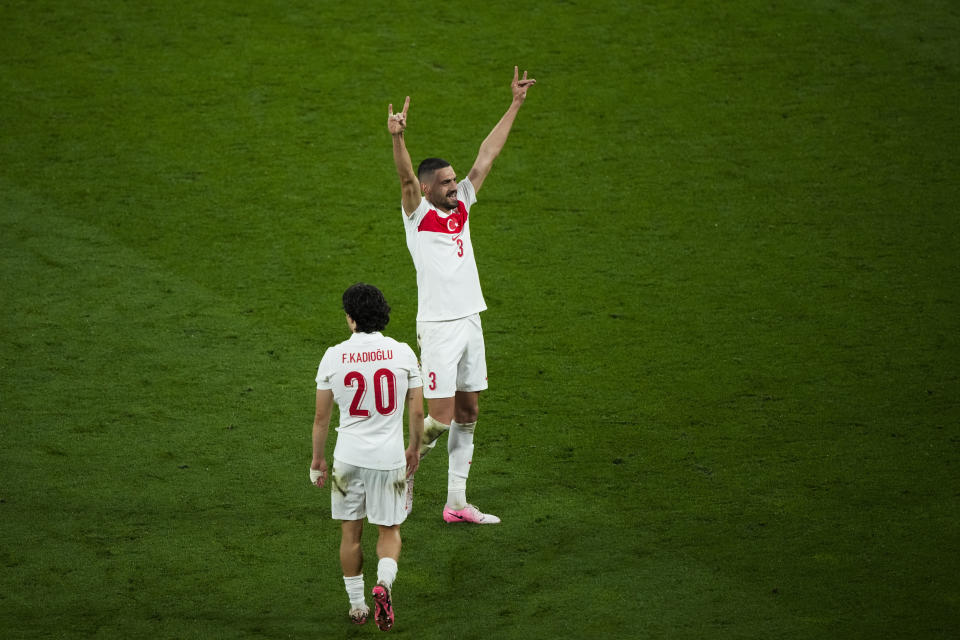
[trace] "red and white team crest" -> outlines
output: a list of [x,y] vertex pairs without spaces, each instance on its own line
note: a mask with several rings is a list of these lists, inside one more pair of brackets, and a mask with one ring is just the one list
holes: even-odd
[[418,232],[430,232],[458,236],[464,232],[468,217],[468,213],[462,202],[458,202],[458,208],[445,217],[441,217],[436,210],[431,209],[418,225]]

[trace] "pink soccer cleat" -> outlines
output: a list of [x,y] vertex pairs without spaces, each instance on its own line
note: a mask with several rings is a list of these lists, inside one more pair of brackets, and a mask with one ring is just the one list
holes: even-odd
[[463,509],[455,510],[446,505],[443,511],[443,518],[446,523],[458,523],[463,522],[481,524],[496,524],[501,522],[500,518],[491,514],[485,514],[471,504],[467,504]]
[[382,631],[387,631],[394,625],[394,613],[389,592],[385,586],[378,584],[373,588],[372,593],[375,604],[375,618],[378,628]]

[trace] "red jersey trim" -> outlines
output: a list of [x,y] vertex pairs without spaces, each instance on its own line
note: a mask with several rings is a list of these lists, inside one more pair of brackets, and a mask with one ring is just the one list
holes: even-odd
[[468,213],[463,202],[458,200],[457,210],[445,218],[440,217],[437,211],[433,209],[429,210],[420,223],[418,227],[418,232],[428,232],[441,233],[451,235],[457,235],[461,234],[467,221]]

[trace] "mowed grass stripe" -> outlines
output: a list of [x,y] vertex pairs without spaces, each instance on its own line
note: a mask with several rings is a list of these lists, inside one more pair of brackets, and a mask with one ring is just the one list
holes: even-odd
[[[955,187],[956,15],[945,2],[903,10],[878,4],[731,7],[561,3],[531,8],[521,21],[507,2],[482,8],[437,7],[432,20],[384,21],[390,5],[205,4],[190,11],[113,3],[7,5],[0,80],[4,89],[4,320],[2,535],[7,547],[0,613],[23,636],[277,637],[328,629],[354,636],[371,631],[345,626],[334,525],[325,514],[325,494],[304,487],[314,368],[324,346],[345,337],[338,295],[351,282],[364,279],[384,287],[395,310],[390,334],[413,342],[414,280],[397,213],[396,185],[382,123],[386,104],[413,93],[415,122],[409,141],[413,155],[448,154],[462,175],[503,106],[501,70],[521,63],[540,80],[477,206],[474,233],[490,310],[485,314],[492,387],[484,400],[470,497],[506,519],[496,530],[448,530],[439,526],[446,462],[441,450],[421,471],[417,512],[405,526],[396,633],[426,637],[606,636],[951,637],[956,625],[956,429],[958,412]],[[115,387],[100,388],[105,371],[118,371]]]

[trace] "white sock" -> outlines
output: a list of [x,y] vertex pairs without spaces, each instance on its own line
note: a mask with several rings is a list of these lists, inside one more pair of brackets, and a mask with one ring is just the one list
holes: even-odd
[[378,583],[386,586],[388,590],[392,590],[392,585],[396,577],[398,568],[397,561],[389,557],[384,557],[379,560],[377,571],[377,577]]
[[474,447],[473,440],[476,422],[461,424],[453,421],[450,426],[450,431],[448,441],[448,489],[447,506],[454,509],[463,509],[467,505],[465,493]]
[[443,424],[435,419],[428,414],[424,420],[424,433],[422,443],[420,449],[421,458],[435,447],[437,441],[442,434],[450,429],[450,425]]
[[356,576],[344,576],[343,578],[346,591],[352,608],[361,609],[366,606],[364,594],[364,576],[361,574]]

